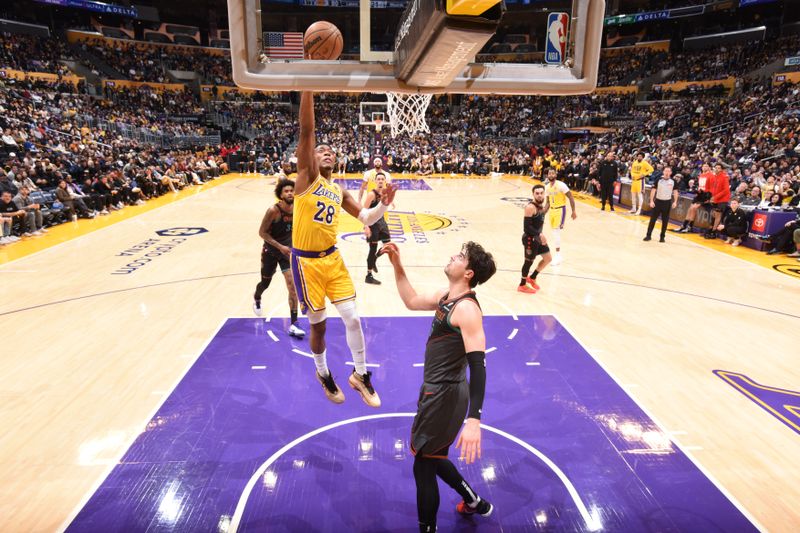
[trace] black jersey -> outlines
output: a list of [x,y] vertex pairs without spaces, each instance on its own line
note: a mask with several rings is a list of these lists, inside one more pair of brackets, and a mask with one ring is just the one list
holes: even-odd
[[524,235],[534,237],[541,235],[545,219],[544,217],[545,213],[543,208],[536,206],[537,214],[530,217],[524,217],[524,221],[523,225]]
[[[293,214],[282,209],[279,204],[275,205],[279,212],[279,217],[271,222],[268,232],[280,244],[291,247]],[[281,255],[279,251],[274,247],[264,242],[264,252],[270,251]]]
[[443,296],[439,301],[426,346],[424,368],[424,382],[429,383],[454,383],[466,380],[466,369],[467,365],[466,352],[462,335],[460,330],[450,324],[450,314],[457,303],[464,299],[471,299],[477,304],[477,296],[471,291],[454,299],[447,299],[449,295]]
[[[383,232],[388,232],[388,225],[384,217],[382,215],[374,224],[370,226],[370,230],[372,234],[379,234]],[[381,194],[379,190],[375,189],[371,192],[373,192],[375,196],[369,207],[370,209],[373,208],[379,204],[381,200]]]

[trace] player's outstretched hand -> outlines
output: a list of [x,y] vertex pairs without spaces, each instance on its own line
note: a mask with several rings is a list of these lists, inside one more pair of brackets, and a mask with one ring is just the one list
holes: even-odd
[[467,421],[456,444],[456,448],[461,450],[460,455],[460,460],[465,460],[467,464],[473,463],[476,459],[481,457],[481,437],[480,424],[479,420],[470,418]]
[[379,256],[383,255],[387,255],[390,261],[394,266],[400,263],[400,253],[398,248],[396,244],[390,242],[383,245],[379,251],[377,255]]
[[392,204],[394,200],[395,195],[398,189],[391,183],[387,183],[384,189],[384,193],[382,196],[381,200],[384,205],[388,206]]

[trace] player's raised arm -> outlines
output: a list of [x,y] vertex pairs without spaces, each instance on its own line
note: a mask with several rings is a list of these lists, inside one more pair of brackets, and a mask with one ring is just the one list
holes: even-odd
[[445,291],[439,291],[438,293],[422,294],[418,294],[411,285],[407,277],[401,262],[399,250],[394,243],[388,243],[383,246],[377,255],[386,254],[394,268],[396,284],[401,298],[408,309],[413,310],[435,310],[438,305],[439,299],[443,296]]
[[313,92],[309,91],[301,92],[299,115],[299,142],[296,150],[297,162],[297,175],[295,181],[295,194],[302,194],[319,174],[318,166],[314,152],[316,146],[315,135],[315,121]]

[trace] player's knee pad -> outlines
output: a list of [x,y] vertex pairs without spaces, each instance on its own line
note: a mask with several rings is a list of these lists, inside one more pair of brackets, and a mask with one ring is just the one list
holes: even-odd
[[322,309],[321,311],[315,311],[309,310],[306,314],[310,324],[312,325],[320,323],[326,320],[327,316],[326,310]]
[[355,300],[348,300],[350,301],[335,304],[338,311],[347,329],[355,327],[360,328],[360,321]]

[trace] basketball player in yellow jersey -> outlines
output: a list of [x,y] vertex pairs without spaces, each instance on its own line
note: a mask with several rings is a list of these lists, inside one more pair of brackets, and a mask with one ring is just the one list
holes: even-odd
[[366,370],[365,342],[355,302],[355,288],[336,245],[340,210],[344,210],[365,225],[371,225],[384,215],[389,205],[393,202],[396,190],[390,183],[386,185],[380,203],[370,209],[363,209],[349,193],[331,180],[336,158],[335,153],[329,145],[316,145],[313,92],[302,92],[300,103],[300,131],[297,151],[297,175],[295,183],[294,215],[292,237],[292,271],[300,305],[308,317],[311,326],[310,345],[317,371],[317,378],[329,400],[337,404],[344,402],[344,395],[327,367],[325,338],[326,326],[326,297],[337,309],[346,327],[346,340],[352,356],[355,368],[348,380],[350,386],[359,393],[366,404],[372,407],[379,407],[381,402],[371,383],[371,373]]
[[574,221],[577,217],[574,198],[568,186],[563,182],[557,179],[557,173],[556,169],[551,167],[547,171],[546,175],[545,190],[547,201],[546,208],[552,231],[555,251],[553,257],[552,264],[557,265],[561,263],[562,259],[560,254],[561,234],[566,218],[566,201],[569,200],[571,211],[571,217]]
[[375,157],[373,161],[373,168],[365,172],[359,189],[358,202],[362,202],[363,194],[370,192],[376,188],[376,177],[378,173],[382,173],[385,178],[386,183],[391,183],[391,175],[383,169],[383,161],[381,157]]
[[636,154],[636,158],[631,167],[631,197],[632,207],[630,212],[640,216],[643,200],[643,183],[645,178],[653,173],[654,169],[644,158],[644,154],[640,152]]

